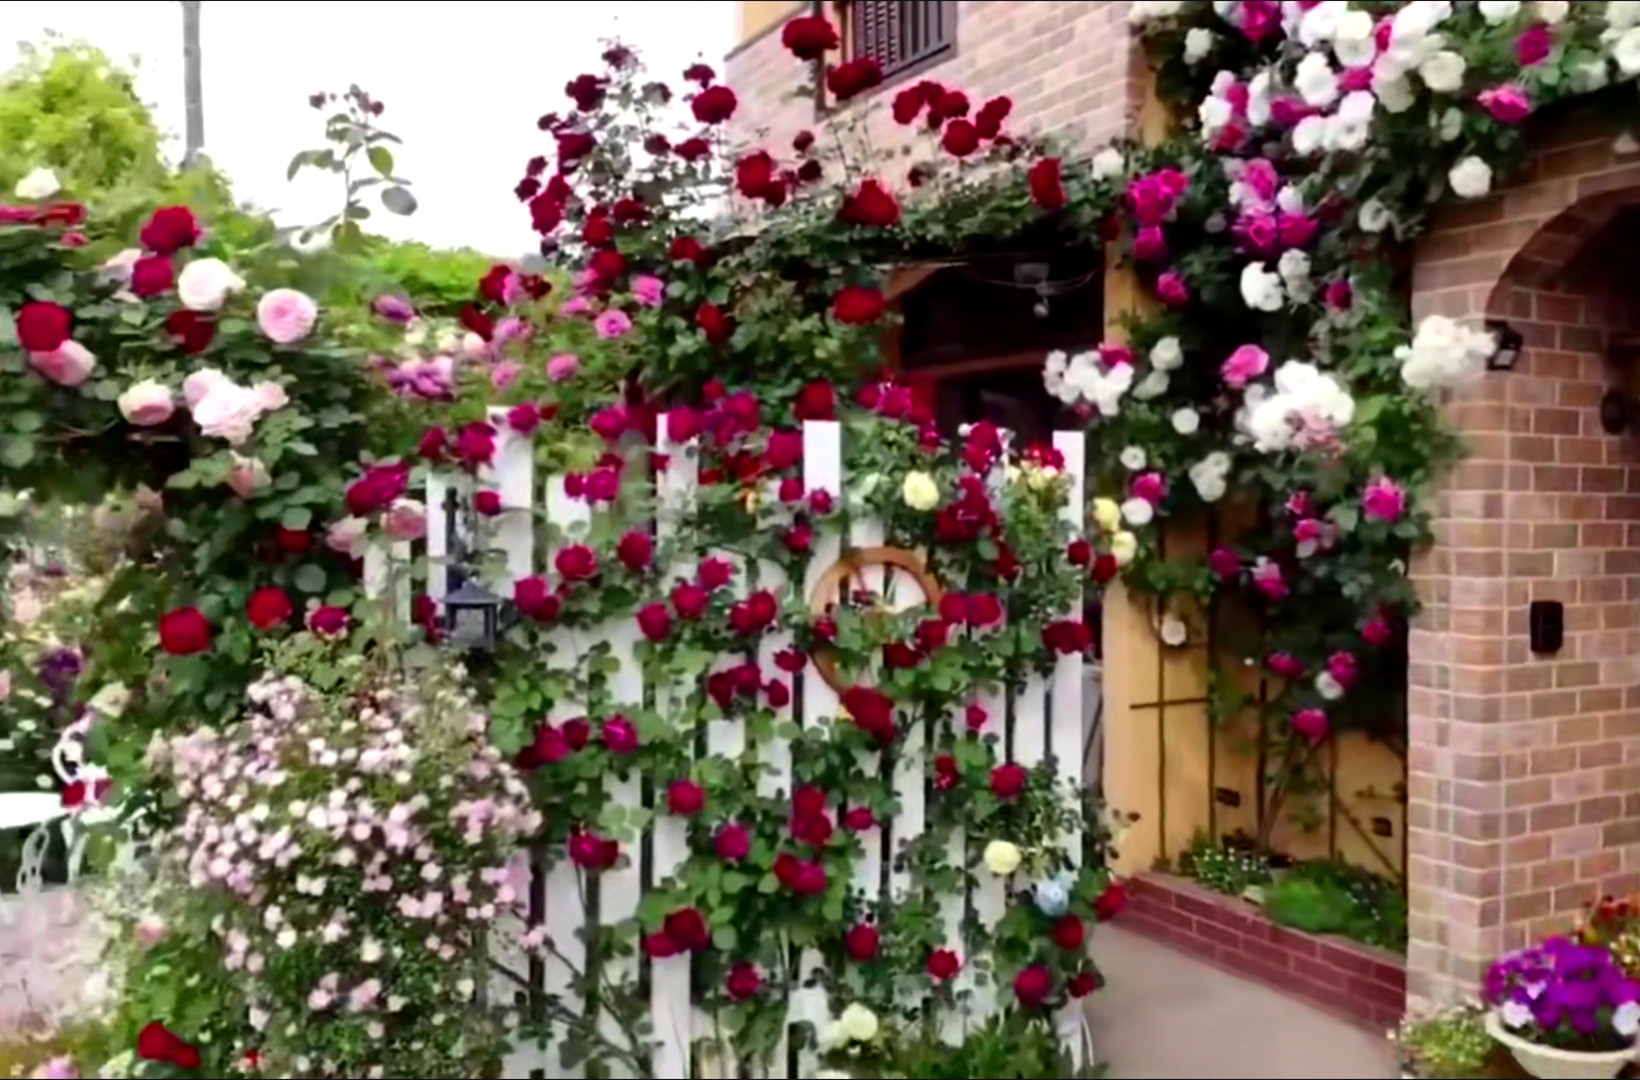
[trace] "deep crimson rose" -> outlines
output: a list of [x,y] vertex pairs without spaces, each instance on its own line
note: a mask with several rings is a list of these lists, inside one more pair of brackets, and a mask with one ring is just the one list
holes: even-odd
[[1014,763],[1004,763],[993,768],[990,779],[990,790],[1001,799],[1013,799],[1024,793],[1029,779],[1028,771],[1021,765]]
[[915,630],[918,646],[924,652],[931,653],[945,646],[949,638],[950,625],[940,618],[923,619]]
[[201,1052],[195,1045],[183,1043],[176,1051],[171,1060],[172,1064],[180,1070],[187,1071],[198,1069],[202,1062]]
[[976,593],[967,597],[966,612],[966,620],[971,627],[980,628],[995,625],[1003,619],[1004,609],[1000,600],[996,595],[989,593]]
[[684,70],[683,78],[703,86],[708,86],[715,80],[716,74],[713,68],[703,62],[696,62]]
[[1060,210],[1066,204],[1066,193],[1063,185],[1061,160],[1057,158],[1044,158],[1033,164],[1028,177],[1032,200],[1042,209],[1051,213]]
[[596,251],[589,260],[588,267],[595,278],[601,283],[607,284],[615,282],[627,271],[627,258],[617,250],[606,248]]
[[802,554],[811,551],[813,546],[814,534],[812,526],[805,522],[799,521],[782,533],[782,543],[790,551],[797,554]]
[[825,84],[836,101],[844,102],[882,83],[883,75],[879,62],[870,57],[860,57],[829,69]]
[[860,832],[871,829],[877,825],[875,817],[871,809],[864,806],[851,807],[844,815],[843,820],[845,826],[853,832]]
[[1031,965],[1020,971],[1016,977],[1014,984],[1015,996],[1021,1005],[1028,1008],[1037,1008],[1044,1004],[1053,990],[1053,976],[1046,967],[1039,965]]
[[960,970],[962,965],[959,957],[954,951],[942,948],[934,950],[930,955],[927,962],[927,971],[930,977],[937,981],[944,982],[954,978]]
[[302,554],[310,550],[313,540],[312,535],[305,530],[296,530],[287,528],[283,526],[276,526],[274,534],[274,542],[283,554],[294,555]]
[[735,162],[736,190],[743,196],[754,199],[765,197],[770,187],[776,184],[776,170],[774,160],[766,150],[756,150],[741,157]]
[[670,636],[672,628],[671,616],[665,605],[657,602],[645,606],[637,613],[637,620],[641,631],[649,641],[664,641]]
[[600,837],[590,832],[580,831],[571,836],[568,846],[571,859],[576,865],[589,870],[602,870],[613,866],[619,858],[619,846],[617,841]]
[[578,110],[584,112],[595,111],[604,101],[607,81],[593,74],[583,74],[566,83],[565,94],[575,101]]
[[[34,224],[44,227],[53,226],[76,226],[84,222],[87,216],[86,206],[82,203],[71,201],[56,201],[40,207],[34,211],[32,220]],[[88,240],[82,233],[67,233],[59,240],[64,246],[73,247],[83,246]]]
[[938,791],[948,791],[955,787],[960,780],[960,773],[954,757],[949,754],[942,754],[937,756],[934,762],[935,780],[935,786]]
[[387,509],[396,500],[406,494],[408,483],[408,469],[397,464],[371,466],[363,476],[348,486],[344,500],[350,514],[362,517]]
[[777,879],[784,886],[797,895],[816,895],[826,890],[827,876],[824,867],[817,863],[799,859],[787,852],[777,857],[773,868]]
[[163,1063],[174,1063],[175,1059],[186,1044],[162,1024],[156,1022],[145,1025],[138,1034],[136,1053],[137,1057],[142,1060]]
[[875,926],[868,924],[859,924],[849,929],[844,938],[845,949],[851,958],[858,962],[867,962],[877,957],[880,947],[880,932]]
[[563,725],[563,731],[568,744],[572,749],[578,751],[585,748],[591,739],[591,727],[589,722],[585,717],[567,720]]
[[586,545],[571,545],[559,551],[554,560],[555,568],[566,581],[586,581],[597,575],[599,568],[596,554]]
[[711,303],[703,303],[697,310],[695,318],[697,326],[701,329],[708,342],[712,344],[723,344],[733,336],[735,322],[716,305]]
[[1116,577],[1120,569],[1119,563],[1115,555],[1110,553],[1101,553],[1093,560],[1092,575],[1096,583],[1102,585],[1108,583]]
[[544,235],[552,232],[563,222],[564,203],[544,194],[531,196],[529,203],[532,229]]
[[803,454],[803,437],[801,431],[793,429],[779,429],[771,432],[766,444],[764,454],[766,466],[776,472],[794,468],[802,462]]
[[829,842],[834,833],[834,827],[830,818],[821,812],[816,814],[797,816],[792,820],[791,831],[794,838],[811,846],[822,847]]
[[738,100],[733,90],[724,85],[716,85],[705,88],[696,95],[690,106],[697,121],[709,125],[719,124],[731,118],[738,105]]
[[746,599],[732,606],[729,616],[730,627],[738,633],[749,636],[760,632],[769,626],[779,614],[778,600],[767,590],[759,590]]
[[892,113],[896,122],[902,125],[914,123],[930,100],[925,92],[925,84],[920,83],[912,87],[902,90],[895,96],[892,106]]
[[975,152],[980,144],[980,136],[974,124],[964,119],[956,119],[946,125],[941,141],[942,147],[949,153],[958,157],[965,157]]
[[537,576],[522,578],[514,585],[514,605],[522,615],[538,622],[550,622],[556,619],[562,610],[562,599],[553,592],[545,579]]
[[923,654],[915,647],[902,642],[891,642],[885,644],[882,649],[885,666],[894,669],[907,669],[915,667],[923,660]]
[[1087,651],[1093,643],[1091,630],[1082,620],[1057,620],[1042,629],[1042,640],[1045,646],[1056,653],[1067,655]]
[[142,245],[150,251],[160,255],[170,255],[195,243],[201,234],[192,211],[184,206],[173,206],[156,210],[141,230],[139,236]]
[[710,156],[712,149],[710,142],[702,137],[693,137],[677,144],[674,150],[683,160],[693,162]]
[[799,393],[794,406],[794,416],[799,421],[810,421],[833,420],[836,416],[836,400],[834,388],[828,380],[814,380],[805,385]]
[[161,647],[167,654],[180,657],[198,654],[210,648],[212,641],[212,627],[199,608],[185,607],[167,612],[160,617],[158,629]]
[[590,132],[564,131],[556,135],[557,153],[561,168],[572,166],[575,162],[593,152],[596,147],[596,139]]
[[778,486],[778,497],[783,503],[792,504],[801,501],[804,495],[804,483],[800,477],[785,477]]
[[879,743],[886,744],[892,741],[896,732],[893,701],[879,691],[871,687],[855,686],[846,690],[842,696],[841,703],[857,727],[876,738]]
[[994,139],[1000,134],[1003,123],[1011,113],[1013,106],[1012,100],[1006,96],[998,96],[987,101],[976,114],[975,123],[979,134],[985,139]]
[[496,441],[496,431],[488,422],[476,421],[465,425],[455,440],[454,451],[456,456],[465,466],[472,467],[490,463],[494,456]]
[[1073,566],[1084,567],[1089,565],[1093,558],[1093,547],[1085,538],[1076,538],[1067,547],[1067,559]]
[[721,558],[709,557],[702,561],[697,570],[697,580],[701,586],[709,590],[715,590],[730,585],[734,576],[734,566]]
[[727,862],[737,862],[746,858],[751,849],[751,838],[749,830],[744,825],[737,822],[729,822],[720,827],[714,836],[714,849],[719,858]]
[[969,604],[967,594],[951,592],[942,595],[938,607],[939,614],[942,619],[950,623],[964,623],[968,621]]
[[1084,998],[1098,989],[1098,979],[1092,972],[1080,972],[1067,983],[1067,992],[1072,998],[1079,999]]
[[494,517],[499,515],[504,511],[500,493],[492,490],[481,490],[474,495],[474,506],[477,513],[486,517]]
[[166,329],[183,353],[190,355],[196,355],[204,351],[213,342],[216,329],[214,321],[204,314],[185,309],[178,309],[167,316]]
[[600,213],[593,213],[586,219],[582,229],[582,238],[587,244],[598,247],[611,243],[614,239],[615,233],[615,227],[608,215]]
[[494,264],[479,281],[479,292],[483,298],[498,305],[506,303],[507,282],[516,275],[511,268],[503,264]]
[[624,535],[618,544],[616,553],[619,561],[629,569],[635,571],[641,571],[649,568],[654,556],[654,542],[648,533],[640,531],[631,531]]
[[761,987],[762,979],[755,965],[749,962],[738,962],[730,969],[725,982],[726,991],[731,999],[739,1001],[753,997]]
[[635,726],[630,719],[623,715],[617,715],[604,720],[601,730],[601,740],[611,753],[621,755],[635,753],[639,747],[639,737]]
[[829,642],[835,641],[837,634],[837,628],[834,620],[830,618],[821,618],[813,624],[813,633],[818,639]]
[[318,607],[308,618],[308,629],[324,636],[336,636],[346,632],[350,623],[350,615],[346,609],[331,605]]
[[677,780],[668,785],[667,800],[669,812],[678,816],[690,816],[700,813],[705,807],[706,797],[704,788],[690,780]]
[[449,437],[446,431],[441,427],[431,427],[424,432],[419,441],[418,452],[421,457],[429,461],[441,461],[449,445]]
[[1107,921],[1114,918],[1124,910],[1127,905],[1128,898],[1126,888],[1121,882],[1111,881],[1095,902],[1094,908],[1096,917],[1099,921]]
[[531,401],[513,406],[507,413],[507,423],[510,428],[522,435],[528,436],[541,424],[544,418],[540,407]]
[[901,212],[899,205],[891,193],[877,179],[865,179],[855,192],[845,196],[838,215],[843,222],[859,226],[887,228],[900,221]]
[[644,937],[643,947],[646,955],[655,960],[668,959],[680,955],[683,951],[663,932],[658,932]]
[[673,608],[679,617],[692,620],[700,618],[707,610],[710,600],[707,590],[694,583],[682,582],[675,586],[670,596]]
[[839,33],[832,23],[822,15],[808,15],[795,18],[787,22],[782,32],[782,44],[799,59],[812,61],[820,58],[828,51],[838,48],[840,44]]
[[528,773],[545,766],[558,763],[566,758],[573,750],[563,730],[551,724],[543,724],[537,729],[532,743],[519,751],[514,760],[515,766]]
[[253,592],[247,602],[247,617],[255,628],[266,631],[285,623],[295,611],[287,592],[277,586],[262,586]]
[[845,286],[835,295],[833,306],[833,315],[840,322],[850,325],[866,325],[878,321],[886,311],[886,301],[880,290],[869,286]]
[[1069,951],[1080,950],[1086,942],[1086,928],[1081,919],[1074,915],[1066,915],[1055,922],[1052,931],[1053,940],[1059,948]]
[[163,255],[150,255],[138,259],[132,267],[131,289],[137,296],[147,298],[161,295],[171,290],[175,284],[175,271],[170,257]]
[[459,321],[464,328],[477,335],[485,341],[489,341],[493,338],[495,329],[494,320],[474,304],[465,304],[459,314]]
[[792,145],[795,152],[799,154],[806,154],[815,144],[816,138],[813,132],[808,130],[802,130],[794,137]]
[[692,262],[698,265],[705,265],[709,260],[706,249],[695,237],[685,236],[675,237],[669,247],[669,260]]
[[786,707],[791,702],[791,693],[786,684],[778,681],[769,681],[764,688],[770,707],[778,710]]
[[982,706],[977,703],[970,703],[965,710],[965,722],[968,729],[973,732],[978,732],[985,726],[989,719],[988,711]]
[[39,353],[53,353],[69,339],[72,328],[73,317],[69,310],[55,303],[47,301],[32,301],[21,306],[15,320],[15,328],[20,345],[25,351]]

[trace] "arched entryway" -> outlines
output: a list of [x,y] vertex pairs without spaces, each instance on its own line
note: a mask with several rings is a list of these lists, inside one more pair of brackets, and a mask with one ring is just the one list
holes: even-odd
[[[1409,996],[1447,1001],[1471,992],[1498,954],[1569,926],[1587,900],[1640,886],[1640,441],[1634,429],[1613,436],[1602,425],[1601,402],[1611,391],[1640,389],[1640,355],[1629,358],[1640,323],[1640,149],[1615,126],[1589,115],[1546,120],[1530,169],[1484,200],[1446,206],[1417,250],[1413,316],[1440,314],[1520,334],[1522,348],[1513,370],[1491,371],[1453,394],[1448,410],[1469,454],[1448,477],[1436,503],[1438,545],[1414,567],[1427,608],[1409,640]],[[1535,651],[1529,627],[1534,603],[1544,616],[1562,615],[1565,639],[1558,649]]]

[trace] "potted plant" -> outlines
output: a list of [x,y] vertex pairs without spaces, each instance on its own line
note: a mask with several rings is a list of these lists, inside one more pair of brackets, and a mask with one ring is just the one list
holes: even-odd
[[1612,1080],[1632,1058],[1636,1034],[1640,1032],[1640,985],[1623,972],[1607,949],[1557,937],[1537,946],[1513,953],[1494,963],[1486,975],[1485,996],[1491,1010],[1486,1019],[1487,1032],[1509,1051],[1528,1074],[1547,1080]]
[[1485,1076],[1488,1057],[1494,1052],[1494,1041],[1486,1029],[1487,1010],[1477,1002],[1415,1018],[1408,1017],[1390,1037],[1398,1052],[1402,1078],[1446,1078],[1450,1080],[1463,1080]]

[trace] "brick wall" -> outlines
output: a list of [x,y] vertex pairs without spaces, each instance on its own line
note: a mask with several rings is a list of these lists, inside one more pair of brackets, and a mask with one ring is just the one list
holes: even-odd
[[[1437,546],[1415,569],[1428,609],[1412,633],[1409,713],[1409,991],[1414,998],[1449,1000],[1471,989],[1497,954],[1567,928],[1585,902],[1601,894],[1640,887],[1640,452],[1634,438],[1604,434],[1597,414],[1602,394],[1629,376],[1607,358],[1610,339],[1633,326],[1624,275],[1633,258],[1600,249],[1615,235],[1637,237],[1629,207],[1640,200],[1640,156],[1619,152],[1611,129],[1575,116],[1533,134],[1542,146],[1528,173],[1483,201],[1450,206],[1418,249],[1415,271],[1415,317],[1437,312],[1474,321],[1504,318],[1525,337],[1516,371],[1489,373],[1450,398],[1449,417],[1465,436],[1469,457],[1449,476],[1437,504]],[[1565,604],[1566,645],[1554,656],[1529,652],[1528,609],[1534,599]]]
[[1119,919],[1124,927],[1175,946],[1197,958],[1297,996],[1345,1018],[1381,1031],[1394,1026],[1403,1016],[1406,972],[1398,957],[1338,938],[1313,936],[1271,924],[1254,905],[1203,889],[1191,882],[1163,875],[1146,874],[1129,881],[1129,904]]
[[[1128,87],[1141,62],[1127,29],[1127,2],[1028,2],[1024,0],[963,0],[958,9],[956,57],[913,77],[937,79],[968,93],[976,106],[989,97],[1006,93],[1016,105],[1008,126],[1018,132],[1057,132],[1082,147],[1095,148],[1124,133],[1136,106]],[[809,65],[797,61],[782,47],[778,28],[740,46],[725,62],[726,80],[739,94],[742,105],[733,122],[734,137],[742,143],[761,142],[760,131],[768,130],[767,145],[784,147],[797,131],[817,125],[813,98],[793,100],[788,96],[795,87],[813,84]],[[893,84],[848,106],[858,109],[892,96],[899,84]],[[894,125],[883,107],[873,122],[886,135]]]

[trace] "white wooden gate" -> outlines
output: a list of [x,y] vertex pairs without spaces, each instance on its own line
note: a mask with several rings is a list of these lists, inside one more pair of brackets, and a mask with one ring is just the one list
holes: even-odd
[[[609,926],[634,917],[646,887],[665,881],[688,856],[685,822],[662,813],[654,816],[649,839],[650,857],[601,873],[596,913],[587,912],[579,872],[566,858],[535,854],[534,909],[562,958],[531,959],[509,942],[497,947],[495,961],[512,977],[498,976],[491,994],[512,996],[520,984],[573,1003],[572,970],[587,959],[577,930],[591,917]],[[499,437],[493,466],[478,476],[479,487],[500,492],[505,509],[488,542],[505,553],[506,579],[487,583],[500,596],[511,596],[513,582],[551,566],[555,552],[537,549],[543,519],[573,541],[590,521],[588,503],[566,496],[564,478],[537,476],[530,439],[516,435],[500,414],[492,418]],[[1085,737],[1083,658],[1060,656],[1050,678],[1033,676],[1011,702],[997,691],[979,700],[992,716],[1011,718],[1011,760],[1030,767],[1052,761],[1069,800],[1082,780]],[[731,1055],[712,1050],[712,1021],[691,1002],[690,957],[686,954],[658,961],[631,958],[619,961],[613,978],[636,981],[645,965],[650,1005],[650,1077],[742,1076]],[[990,994],[975,987],[972,958],[962,946],[964,914],[970,910],[988,927],[1003,916],[1006,900],[1003,880],[984,872],[972,875],[967,893],[946,897],[942,905],[949,943],[965,960],[958,987],[973,990],[978,1004],[967,1017],[951,1017],[944,1034],[953,1041],[991,1009]],[[921,727],[914,727],[894,763],[900,811],[888,831],[896,849],[924,832],[926,762]],[[630,615],[591,633],[583,629],[559,656],[576,657],[589,639],[609,642],[621,667],[613,682],[616,699],[641,706],[647,687],[633,649],[640,634]],[[845,498],[842,428],[837,422],[804,424],[804,488]],[[656,529],[662,536],[678,528],[694,497],[697,465],[693,446],[658,446],[670,464],[658,480]],[[446,495],[451,484],[469,499],[473,482],[464,477],[436,476],[428,483],[428,593],[446,595]],[[823,575],[844,553],[840,536],[819,532],[802,582],[789,582],[773,563],[745,568],[760,588],[810,597]],[[810,663],[779,717],[789,719],[800,693],[805,723],[838,716],[838,696]],[[1064,431],[1054,436],[1071,481],[1061,515],[1080,529],[1083,519],[1084,434]],[[507,1077],[583,1077],[585,1066],[563,1062],[555,1039],[544,1051],[523,1047],[506,1063]],[[855,866],[855,889],[878,898],[884,862],[893,860],[880,827],[862,835],[867,855]],[[798,989],[789,1000],[789,1025],[826,1023],[830,1010],[820,989]],[[705,744],[710,755],[737,754],[747,736],[738,719],[709,724]],[[811,1077],[818,1066],[812,1052],[777,1056],[767,1078]],[[777,773],[763,780],[767,796],[791,792],[789,751],[779,744],[766,749]],[[1066,1040],[1080,1060],[1085,1045],[1080,1007],[1071,1006],[1060,1021]],[[883,544],[883,528],[869,521],[855,521],[848,539],[851,550]],[[636,807],[646,798],[637,781],[609,779],[608,799]],[[959,833],[949,841],[951,864],[974,866],[977,847]],[[764,635],[760,648],[765,668],[790,641],[783,635]],[[554,702],[548,721],[586,715],[577,701]],[[367,587],[379,591],[384,583],[380,553],[367,560]],[[892,870],[888,900],[910,888],[907,872]],[[699,695],[699,686],[652,688],[661,703],[672,693]],[[1081,835],[1065,837],[1068,855],[1080,862]],[[881,568],[867,571],[866,587],[881,590]],[[609,1075],[639,1075],[615,1065]],[[1068,617],[1081,617],[1079,596]]]

